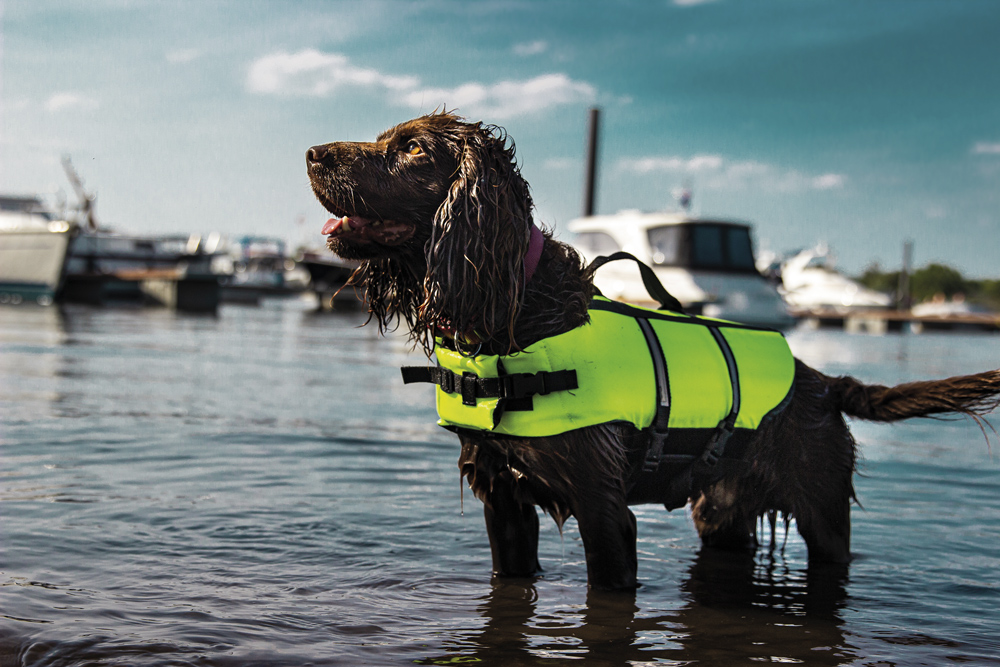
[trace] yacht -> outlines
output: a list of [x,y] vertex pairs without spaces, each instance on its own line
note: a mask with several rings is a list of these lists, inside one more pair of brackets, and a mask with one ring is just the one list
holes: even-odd
[[[786,329],[794,325],[795,320],[789,313],[775,286],[756,269],[750,225],[738,222],[692,217],[684,213],[648,213],[637,211],[622,211],[617,214],[582,217],[569,223],[567,228],[576,235],[571,242],[589,262],[598,256],[626,251],[651,267],[666,289],[681,302],[687,312],[755,325]],[[605,297],[642,305],[652,304],[635,264],[628,261],[616,261],[599,268],[594,282]]]
[[16,304],[31,302],[46,305],[52,304],[64,281],[66,256],[71,241],[79,230],[74,222],[59,219],[46,208],[40,198],[32,196],[24,197],[0,195],[0,304]]
[[793,310],[800,311],[834,310],[842,312],[862,310],[885,309],[892,307],[892,298],[888,295],[868,288],[838,272],[830,250],[824,243],[815,247],[803,250],[781,263],[780,273],[782,284],[781,290],[786,301]]

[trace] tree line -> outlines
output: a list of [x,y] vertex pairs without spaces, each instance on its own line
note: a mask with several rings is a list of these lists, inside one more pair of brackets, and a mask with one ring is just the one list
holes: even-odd
[[[994,279],[977,280],[964,278],[960,272],[947,265],[932,263],[910,273],[909,281],[910,301],[914,304],[929,300],[940,294],[951,300],[958,296],[963,297],[971,303],[979,304],[994,310],[1000,310],[1000,280]],[[892,295],[896,302],[900,302],[900,271],[883,272],[876,263],[867,268],[857,280],[865,286]]]

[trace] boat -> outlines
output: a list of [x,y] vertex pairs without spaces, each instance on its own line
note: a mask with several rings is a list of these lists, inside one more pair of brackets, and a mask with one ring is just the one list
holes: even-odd
[[837,311],[842,312],[864,310],[886,309],[892,307],[892,300],[889,295],[867,288],[837,271],[832,253],[824,243],[814,247],[803,250],[781,263],[780,271],[781,283],[780,291],[793,312]]
[[[626,251],[651,267],[668,292],[678,299],[687,312],[754,325],[788,329],[796,323],[774,285],[756,269],[750,224],[740,222],[693,217],[686,213],[626,211],[611,215],[586,216],[572,221],[566,227],[576,235],[570,242],[590,262],[598,256]],[[605,297],[640,305],[653,305],[634,263],[617,260],[601,268],[595,276],[595,284]]]
[[265,297],[282,297],[300,294],[308,288],[309,276],[287,253],[285,241],[277,237],[245,235],[230,243],[227,252],[220,254],[213,262],[213,271],[221,276],[223,302],[257,304]]
[[151,236],[123,234],[104,228],[83,229],[73,238],[66,257],[65,282],[60,298],[66,301],[99,304],[114,302],[145,302],[151,300],[144,283],[150,281],[184,281],[206,285],[218,294],[218,277],[211,271],[211,263],[215,253],[199,235],[173,235]]
[[14,196],[0,195],[0,304],[36,303],[42,305],[52,304],[63,285],[65,274],[65,260],[71,241],[78,232],[77,223],[57,218],[37,196]]
[[309,282],[310,290],[316,294],[320,308],[326,310],[348,310],[361,307],[364,303],[364,295],[347,286],[347,282],[356,269],[360,266],[360,262],[342,259],[327,249],[310,249],[304,248],[299,251],[296,261],[297,265],[308,271],[310,278]]

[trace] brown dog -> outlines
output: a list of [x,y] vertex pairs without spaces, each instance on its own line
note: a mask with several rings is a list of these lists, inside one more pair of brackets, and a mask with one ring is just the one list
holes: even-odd
[[[537,572],[538,504],[561,524],[570,516],[576,517],[586,552],[589,586],[603,589],[628,589],[637,586],[636,526],[629,504],[663,503],[669,510],[691,502],[694,521],[704,545],[732,548],[756,547],[756,521],[779,513],[794,519],[812,560],[846,562],[850,557],[850,513],[857,446],[842,415],[885,422],[944,413],[983,415],[1000,404],[1000,371],[890,387],[864,385],[849,377],[831,378],[796,360],[793,392],[782,412],[739,440],[738,433],[717,466],[696,457],[693,462],[665,462],[653,471],[643,468],[651,433],[623,422],[611,422],[547,437],[523,438],[462,429],[460,469],[483,504],[496,575],[529,576]],[[465,122],[450,113],[435,113],[406,122],[381,134],[374,143],[330,143],[308,149],[307,160],[312,187],[322,205],[335,216],[323,227],[330,248],[343,258],[363,260],[352,281],[366,291],[372,317],[383,331],[403,321],[414,342],[432,354],[435,336],[455,339],[482,354],[510,354],[542,339],[574,329],[588,321],[588,305],[595,293],[591,274],[571,247],[533,229],[531,197],[515,163],[513,146],[501,128]]]

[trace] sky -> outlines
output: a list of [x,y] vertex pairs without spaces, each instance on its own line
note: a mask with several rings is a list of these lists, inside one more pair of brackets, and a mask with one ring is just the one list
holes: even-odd
[[694,214],[753,223],[758,250],[783,253],[826,242],[844,271],[855,275],[876,262],[884,271],[900,268],[905,240],[913,241],[915,266],[943,262],[974,278],[1000,278],[1000,2],[993,0],[579,0],[278,1],[244,0],[0,0],[0,193],[74,197],[60,161],[68,155],[88,188],[97,194],[96,214],[103,225],[134,234],[186,233],[278,236],[293,244],[321,245],[326,214],[310,193],[303,154],[312,145],[342,140],[363,141],[396,124],[444,106],[468,118],[504,126],[515,143],[522,173],[531,185],[537,220],[568,240],[566,224],[582,211],[588,109],[602,109],[597,213],[613,213],[623,209],[675,210],[678,188],[691,186]]

